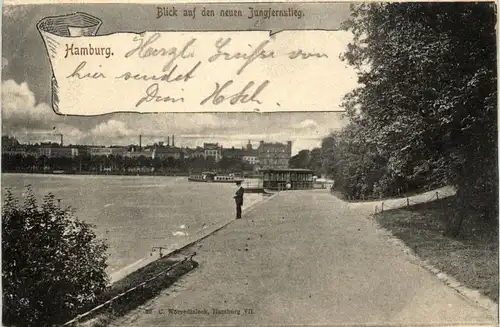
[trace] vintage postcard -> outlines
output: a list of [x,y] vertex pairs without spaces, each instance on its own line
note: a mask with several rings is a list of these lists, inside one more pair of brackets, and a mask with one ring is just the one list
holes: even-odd
[[7,1],[2,8],[1,160],[2,214],[2,326],[262,326],[267,325],[384,326],[498,326],[498,249],[497,2],[165,2]]

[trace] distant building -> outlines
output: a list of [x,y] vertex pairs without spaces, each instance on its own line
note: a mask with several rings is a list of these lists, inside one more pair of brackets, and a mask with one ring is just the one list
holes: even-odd
[[261,141],[257,150],[257,154],[259,163],[261,169],[284,169],[288,168],[288,164],[291,157],[292,149],[292,143],[293,142],[289,141],[285,144],[281,143],[268,143]]
[[194,149],[192,149],[186,148],[184,152],[185,152],[185,158],[204,158],[205,156],[205,152],[203,148],[198,146]]
[[218,143],[204,143],[203,150],[204,148],[204,156],[207,160],[209,158],[213,158],[215,162],[217,162],[221,160],[222,156],[222,146],[219,146]]
[[205,156],[204,153],[203,148],[199,147],[197,149],[185,148],[184,149],[184,159],[189,159],[199,156],[203,158]]
[[252,145],[249,140],[246,148],[244,152],[243,151],[242,161],[249,164],[255,165],[259,163],[258,155],[258,151],[254,149],[253,149]]
[[14,149],[16,148],[12,148],[9,150],[2,150],[2,154],[9,155],[13,156],[20,155],[24,157],[27,156],[26,151],[26,149],[22,148]]
[[166,159],[169,158],[180,159],[184,158],[184,154],[181,148],[175,147],[167,147],[159,146],[154,149],[153,152],[152,158]]
[[122,147],[92,147],[88,149],[88,153],[93,157],[94,156],[124,156],[127,151],[127,149]]
[[126,151],[123,156],[125,157],[134,158],[138,158],[142,156],[146,157],[147,158],[153,158],[153,156],[154,152],[152,151]]
[[51,147],[43,146],[39,148],[38,153],[39,156],[45,156],[49,158],[64,157],[68,158],[72,158],[78,156],[79,152],[79,148],[67,147]]
[[252,150],[251,152],[247,151],[246,150],[242,158],[242,161],[249,164],[255,165],[259,163],[259,160],[258,155],[256,150]]
[[8,149],[2,148],[2,154],[4,155],[17,156],[27,157],[29,156],[38,157],[39,155],[38,151],[35,149],[29,149],[24,147],[12,148]]
[[78,155],[81,156],[85,156],[90,155],[90,148],[92,148],[91,146],[81,145],[75,145],[71,147],[74,147],[78,149]]
[[226,158],[231,159],[243,160],[243,157],[245,153],[245,150],[232,147],[233,148],[222,149],[222,157]]

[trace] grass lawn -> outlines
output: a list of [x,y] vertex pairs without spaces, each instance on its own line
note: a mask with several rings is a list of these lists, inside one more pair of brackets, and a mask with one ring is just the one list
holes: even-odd
[[376,219],[381,226],[390,231],[396,237],[400,239],[421,258],[441,271],[454,278],[469,288],[476,289],[498,303],[499,282],[498,267],[499,256],[498,249],[498,223],[479,223],[471,219],[465,219],[459,236],[455,239],[443,236],[445,228],[446,216],[452,212],[454,197],[450,197],[442,200],[421,204],[407,208],[388,211],[374,215]]

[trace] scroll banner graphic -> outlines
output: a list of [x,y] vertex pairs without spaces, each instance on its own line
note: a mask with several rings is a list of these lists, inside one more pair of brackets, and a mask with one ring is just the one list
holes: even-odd
[[270,31],[148,31],[140,33],[120,32],[104,35],[96,34],[103,23],[99,18],[85,13],[73,13],[68,15],[44,18],[36,25],[45,44],[53,75],[52,82],[52,106],[58,114],[79,115],[96,115],[114,112],[215,112],[338,111],[343,95],[355,86],[356,75],[339,58],[351,36],[345,31],[304,30],[282,31],[273,35]]

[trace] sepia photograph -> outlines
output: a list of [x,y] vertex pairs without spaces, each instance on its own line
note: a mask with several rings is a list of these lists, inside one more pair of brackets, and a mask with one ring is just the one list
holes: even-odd
[[164,2],[8,1],[2,6],[1,157],[2,261],[2,327],[212,326],[498,326],[499,270],[497,39],[497,2]]

